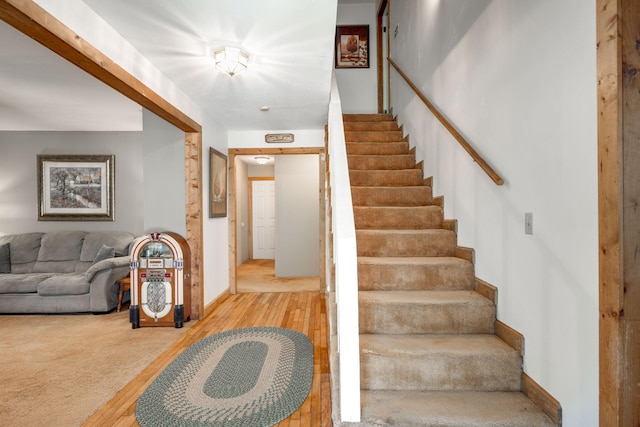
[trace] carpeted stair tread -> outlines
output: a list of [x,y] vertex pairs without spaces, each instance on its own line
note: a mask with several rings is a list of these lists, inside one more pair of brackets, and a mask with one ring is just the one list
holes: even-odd
[[419,186],[424,185],[424,179],[422,170],[418,169],[400,169],[396,170],[350,170],[349,175],[352,186],[384,186],[388,187],[407,186]]
[[368,187],[360,186],[352,186],[351,190],[352,196],[352,202],[354,206],[425,206],[431,204],[432,200],[432,191],[431,187],[423,185],[424,186],[391,187],[384,187],[372,186]]
[[373,257],[379,256],[386,257],[419,257],[434,256],[441,257],[454,256],[457,239],[453,231],[441,229],[429,229],[425,230],[356,230],[357,252],[358,256]]
[[376,142],[346,142],[346,150],[348,155],[386,155],[407,154],[409,151],[409,146],[408,142],[405,141],[401,142],[388,142],[384,143]]
[[482,426],[503,427],[546,427],[555,425],[543,411],[520,392],[437,391],[373,391],[363,390],[361,394],[362,416],[360,423],[347,425],[369,426],[442,427],[478,427]]
[[472,290],[475,284],[474,269],[472,262],[460,258],[452,257],[358,257],[358,266],[359,289],[363,291],[376,290],[457,290]]
[[495,320],[495,306],[492,301],[474,291],[462,290],[453,291],[359,291],[360,333],[371,334],[491,334],[495,331],[493,327]]
[[389,334],[360,334],[361,362],[361,389],[368,390],[457,390],[490,391],[519,391],[521,386],[520,377],[522,372],[520,354],[493,334],[405,334],[401,335]]
[[422,229],[441,228],[443,219],[443,211],[441,207],[437,206],[398,207],[365,207],[353,206],[356,229],[396,229],[400,223],[404,229]]
[[354,154],[348,156],[348,166],[350,170],[381,170],[404,169],[415,169],[415,154],[409,154],[381,155],[374,154],[370,155]]
[[345,130],[345,142],[393,142],[402,141],[404,137],[402,130],[373,131],[353,131]]

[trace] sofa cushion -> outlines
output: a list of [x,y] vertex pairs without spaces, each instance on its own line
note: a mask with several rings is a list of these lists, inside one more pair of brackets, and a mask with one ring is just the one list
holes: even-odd
[[41,238],[44,233],[36,232],[32,233],[28,233],[0,236],[0,244],[10,243],[11,269],[11,273],[28,273],[32,272],[33,267],[37,259],[40,246]]
[[8,243],[0,244],[0,273],[11,273],[10,245],[9,242]]
[[93,262],[103,245],[104,245],[114,248],[115,254],[114,256],[125,256],[129,254],[129,246],[135,237],[131,234],[126,232],[90,232],[85,236],[79,260],[85,262]]
[[10,274],[0,275],[0,294],[15,293],[33,293],[37,292],[37,287],[39,283],[51,276],[50,274],[40,274],[33,273],[29,274]]
[[90,285],[86,278],[83,274],[56,274],[44,280],[37,285],[37,291],[40,296],[78,295],[89,293]]
[[48,232],[42,237],[40,249],[38,255],[37,261],[60,261],[79,260],[84,238],[87,233],[83,231],[61,231],[59,232]]
[[51,232],[47,233],[42,237],[40,250],[38,254],[38,258],[33,268],[33,272],[71,273],[75,271],[76,264],[79,259],[84,237],[87,233],[83,231],[63,231],[59,232]]

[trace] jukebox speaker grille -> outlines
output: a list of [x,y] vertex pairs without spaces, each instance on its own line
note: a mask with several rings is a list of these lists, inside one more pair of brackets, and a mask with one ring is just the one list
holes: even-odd
[[160,282],[152,282],[147,289],[147,304],[149,308],[152,312],[157,313],[161,312],[164,308],[167,300],[166,291],[164,283]]
[[171,284],[164,281],[149,281],[142,284],[142,309],[145,314],[150,317],[156,322],[161,318],[167,315],[171,311],[172,303]]

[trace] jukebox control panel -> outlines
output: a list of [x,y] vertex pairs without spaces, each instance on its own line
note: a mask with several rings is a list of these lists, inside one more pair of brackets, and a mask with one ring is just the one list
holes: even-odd
[[134,329],[143,326],[174,326],[179,329],[190,317],[191,296],[190,291],[190,251],[186,240],[177,234],[169,232],[147,234],[136,241],[133,246],[131,260],[131,293],[130,320]]

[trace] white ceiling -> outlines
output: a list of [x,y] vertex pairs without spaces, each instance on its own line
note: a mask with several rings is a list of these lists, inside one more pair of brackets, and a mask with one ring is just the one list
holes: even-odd
[[[192,99],[227,129],[240,130],[275,130],[322,128],[326,122],[333,60],[333,47],[337,0],[184,0],[84,0],[84,2]],[[119,96],[105,86],[10,27],[0,22],[0,129],[27,130],[31,125],[34,129],[101,130],[106,126],[118,126],[127,131],[140,119],[140,107]],[[249,70],[245,73],[231,77],[216,70],[208,52],[224,45],[241,47],[250,54]],[[269,112],[260,111],[263,106],[269,106]],[[94,113],[86,118],[83,113]]]
[[0,130],[11,131],[80,130],[141,130],[142,108],[123,96],[4,22],[0,20]]

